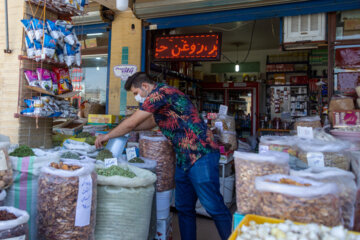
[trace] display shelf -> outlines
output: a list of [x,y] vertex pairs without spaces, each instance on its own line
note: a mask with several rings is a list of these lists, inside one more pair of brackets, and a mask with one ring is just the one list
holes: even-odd
[[71,118],[55,117],[51,117],[37,116],[33,116],[23,115],[19,113],[14,113],[14,118],[26,118],[41,119],[59,119],[74,120],[78,118]]
[[150,68],[151,70],[156,72],[163,73],[166,75],[170,75],[168,76],[179,78],[186,81],[198,83],[200,82],[200,80],[193,78],[181,73],[171,70],[167,69],[166,67],[160,66],[156,64],[152,63]]
[[25,0],[26,2],[35,6],[37,6],[44,7],[46,4],[46,10],[50,11],[57,14],[64,16],[78,16],[83,14],[83,11],[80,10],[74,7],[72,7],[68,4],[60,3],[56,3],[51,1],[35,0]]
[[269,74],[273,74],[284,73],[286,74],[287,73],[308,73],[308,70],[303,70],[305,71],[269,71],[265,73]]
[[64,68],[64,67],[68,68],[68,66],[64,63],[59,63],[54,61],[54,60],[46,58],[45,60],[36,61],[35,59],[29,58],[28,57],[23,55],[19,55],[18,58],[20,60],[24,60],[31,61],[35,63],[41,64],[42,63],[49,64],[59,67]]
[[67,98],[71,98],[71,97],[75,96],[81,92],[79,91],[75,91],[62,94],[58,95],[56,95],[48,91],[38,87],[29,86],[25,86],[26,88],[39,93],[49,95],[54,97],[63,99]]

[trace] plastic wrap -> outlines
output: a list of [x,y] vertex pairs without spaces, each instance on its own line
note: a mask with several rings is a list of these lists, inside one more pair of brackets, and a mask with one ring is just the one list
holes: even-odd
[[5,204],[5,200],[7,195],[5,190],[1,190],[0,193],[0,206],[4,206]]
[[129,168],[132,172],[136,174],[136,177],[130,178],[119,176],[113,176],[109,177],[98,175],[98,196],[97,215],[95,235],[96,233],[96,239],[106,240],[121,239],[126,239],[130,240],[135,239],[147,239],[150,223],[151,213],[155,190],[154,185],[156,179],[156,175],[147,170],[141,169],[124,163],[120,163],[119,166]]
[[12,184],[13,180],[12,181],[13,173],[11,163],[8,153],[8,148],[10,143],[3,141],[5,142],[0,142],[0,189],[5,189],[9,188]]
[[50,240],[62,239],[83,240],[93,240],[94,236],[97,194],[97,174],[95,173],[93,164],[88,163],[86,164],[75,164],[81,168],[73,171],[57,169],[49,165],[43,168],[39,177],[38,196],[38,217],[39,239]]
[[6,211],[13,214],[17,217],[16,219],[8,220],[4,220],[0,221],[0,239],[8,240],[12,240],[12,239],[16,240],[18,239],[29,240],[28,227],[29,214],[25,211],[21,210],[11,207],[0,207],[0,211]]
[[172,146],[168,140],[162,134],[158,134],[142,133],[139,140],[140,146],[140,154],[142,157],[157,161],[156,173],[157,177],[157,185],[156,190],[159,192],[166,191],[175,188],[175,154]]
[[236,129],[235,118],[232,116],[223,115],[219,115],[218,118],[212,121],[212,127],[216,127],[217,128],[221,131],[232,131],[232,132],[236,131]]
[[360,151],[355,151],[351,152],[351,168],[356,177],[356,181],[357,189],[355,207],[355,212],[354,227],[354,231],[360,231]]
[[303,140],[297,144],[298,148],[298,158],[304,162],[310,167],[336,167],[345,170],[350,170],[350,163],[351,159],[349,155],[345,150],[346,150],[348,146],[346,142],[338,141],[330,142],[326,142],[315,139],[310,140]]
[[222,131],[221,134],[221,139],[220,137],[221,142],[226,144],[226,143],[231,145],[230,151],[231,150],[236,150],[238,146],[237,143],[237,138],[236,131]]
[[235,152],[234,156],[235,158],[236,191],[236,199],[238,211],[243,214],[254,213],[259,200],[258,194],[256,192],[255,188],[254,181],[257,176],[261,176],[278,173],[281,174],[289,174],[289,156],[287,153],[275,152],[270,151],[266,153],[260,154],[240,152]]
[[153,172],[156,172],[157,161],[149,159],[148,159],[141,157],[141,159],[145,162],[143,163],[134,163],[128,162],[129,165],[134,166],[140,168],[149,170]]
[[[282,219],[286,219],[303,223],[317,223],[329,226],[336,226],[342,224],[341,209],[341,205],[339,197],[339,191],[338,186],[334,183],[325,183],[295,176],[290,176],[277,174],[255,178],[255,187],[258,192],[260,199],[257,209],[257,214],[264,216]],[[294,182],[300,185],[294,185],[286,183],[277,183],[284,179]]]
[[355,182],[355,176],[353,173],[336,168],[324,167],[314,167],[301,171],[291,171],[290,175],[311,179],[317,181],[328,183],[336,183],[340,192],[339,193],[340,200],[342,213],[342,217],[344,225],[347,229],[352,229],[354,225],[354,218],[355,208],[356,192],[357,188]]
[[302,117],[297,119],[294,126],[295,130],[296,130],[298,126],[305,127],[320,128],[322,127],[321,123],[320,119],[321,120],[319,116],[314,116],[316,117]]

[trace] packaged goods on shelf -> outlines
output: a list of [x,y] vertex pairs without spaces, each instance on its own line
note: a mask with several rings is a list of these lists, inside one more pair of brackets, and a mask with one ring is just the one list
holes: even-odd
[[339,141],[329,142],[325,142],[320,140],[314,139],[307,140],[302,140],[301,143],[297,144],[298,148],[298,158],[305,163],[310,167],[335,167],[346,170],[350,170],[350,157],[346,150],[349,147],[347,142]]
[[222,115],[218,115],[218,117],[214,120],[212,122],[212,127],[216,127],[220,132],[223,131],[232,131],[232,132],[236,131],[236,129],[235,118],[232,116]]
[[264,216],[290,220],[305,223],[318,223],[327,226],[336,226],[342,224],[341,208],[341,204],[339,196],[339,189],[336,183],[325,183],[304,178],[279,174],[275,174],[255,178],[255,188],[258,193],[260,199],[257,208],[257,214]]
[[94,235],[96,210],[97,184],[97,176],[94,170],[94,164],[68,164],[64,163],[52,163],[47,166],[42,168],[39,178],[38,191],[38,219],[39,235],[41,239],[49,240],[58,239],[94,239]]
[[21,210],[11,207],[0,207],[1,224],[0,227],[0,238],[3,239],[29,239],[28,226],[29,214],[25,211]]
[[[32,156],[18,157],[14,157],[10,156],[11,161],[14,174],[13,177],[13,185],[8,189],[6,198],[5,203],[6,206],[11,206],[27,211],[30,215],[29,227],[29,231],[30,239],[34,240],[38,239],[37,230],[38,232],[37,223],[37,204],[38,178],[42,167],[48,164],[52,161],[59,161],[59,156],[57,153],[45,152],[38,150],[33,149],[34,153],[38,153],[38,155]],[[17,200],[22,198],[22,201]]]
[[261,136],[259,146],[259,152],[261,153],[269,151],[276,151],[289,153],[289,155],[296,156],[296,147],[295,147],[297,140],[297,138],[292,136]]
[[[95,232],[96,239],[147,239],[149,230],[152,206],[155,189],[154,184],[156,180],[156,175],[147,170],[142,169],[120,162],[119,167],[132,172],[135,176],[131,178],[117,175],[109,176],[105,176],[98,172],[98,191],[97,216]],[[136,227],[133,226],[136,222]]]
[[169,190],[175,188],[175,182],[174,178],[175,174],[175,154],[172,146],[169,142],[168,139],[161,134],[151,133],[141,133],[139,142],[140,144],[140,155],[146,158],[157,161],[156,173],[157,177],[157,191],[160,192]]
[[255,189],[255,183],[254,181],[257,176],[261,176],[278,173],[281,174],[289,174],[289,156],[287,153],[275,152],[267,152],[263,154],[248,153],[242,152],[235,152],[234,156],[235,158],[236,191],[236,196],[237,208],[239,212],[243,214],[254,213],[259,202],[259,197]]
[[316,117],[302,117],[297,119],[294,126],[295,128],[296,130],[298,126],[303,127],[321,128],[322,127],[321,122],[321,120],[319,116],[314,116]]
[[352,173],[338,168],[324,167],[314,167],[301,171],[291,171],[289,175],[297,176],[310,179],[317,181],[323,182],[336,183],[339,189],[339,194],[342,212],[342,217],[344,226],[349,229],[352,229],[354,225],[355,203],[356,197],[356,191],[357,189],[355,181],[355,175]]

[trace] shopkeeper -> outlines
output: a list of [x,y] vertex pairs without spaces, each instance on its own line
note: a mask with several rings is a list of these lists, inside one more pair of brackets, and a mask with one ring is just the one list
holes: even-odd
[[196,239],[196,215],[195,208],[198,197],[202,205],[214,220],[219,233],[223,240],[227,239],[231,232],[232,217],[220,193],[219,176],[219,152],[217,144],[213,141],[213,135],[199,115],[197,110],[189,99],[182,92],[175,88],[164,84],[156,83],[144,72],[138,72],[132,76],[126,81],[125,89],[132,92],[137,100],[141,105],[140,109],[107,134],[98,136],[95,143],[97,148],[101,147],[103,142],[105,142],[112,138],[122,136],[134,130],[138,131],[149,130],[157,126],[161,129],[162,133],[171,141],[175,149],[177,156],[177,165],[175,175],[176,188],[175,193],[175,204],[178,211],[181,239],[186,240],[191,240]]

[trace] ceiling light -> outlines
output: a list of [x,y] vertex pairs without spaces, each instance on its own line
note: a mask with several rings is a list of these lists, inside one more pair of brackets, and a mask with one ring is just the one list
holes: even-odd
[[239,72],[240,70],[240,66],[238,62],[239,61],[236,61],[235,70],[235,72]]
[[101,59],[101,57],[97,57],[94,59],[99,60]]
[[102,33],[90,33],[85,35],[89,36],[99,36],[104,34]]
[[98,67],[96,67],[96,70],[99,71],[101,69]]
[[235,72],[239,72],[240,70],[240,66],[238,60],[238,53],[239,43],[236,44],[237,50],[237,58],[235,68]]

